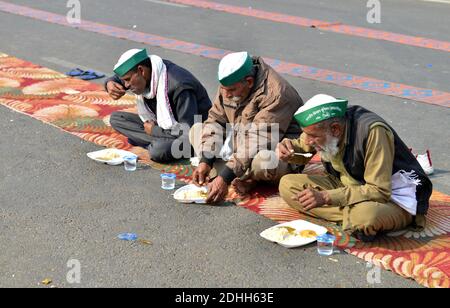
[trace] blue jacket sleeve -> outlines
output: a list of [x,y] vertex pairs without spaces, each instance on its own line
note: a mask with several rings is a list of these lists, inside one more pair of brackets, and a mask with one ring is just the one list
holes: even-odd
[[[197,99],[195,93],[191,90],[184,90],[177,95],[174,99],[175,110],[174,111],[178,120],[179,124],[185,124],[191,127],[193,126],[195,117],[198,113],[198,104]],[[152,135],[156,137],[177,139],[180,135],[176,135],[172,134],[170,130],[165,130],[158,126],[153,129]]]

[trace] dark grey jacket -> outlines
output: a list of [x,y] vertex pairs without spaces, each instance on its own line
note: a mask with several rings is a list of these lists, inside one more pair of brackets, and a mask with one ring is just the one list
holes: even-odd
[[[208,117],[208,113],[212,105],[211,101],[206,90],[196,77],[195,77],[187,70],[167,60],[163,60],[163,61],[167,68],[168,76],[168,95],[170,103],[174,116],[178,123],[183,124],[187,124],[190,128],[194,123],[194,115],[201,115],[203,123]],[[152,134],[153,136],[174,139],[178,137],[171,134],[169,130],[164,130],[159,127],[154,127]],[[156,99],[144,99],[145,102],[150,109],[156,114]],[[124,85],[118,76],[114,76],[106,80],[105,85],[111,80]]]

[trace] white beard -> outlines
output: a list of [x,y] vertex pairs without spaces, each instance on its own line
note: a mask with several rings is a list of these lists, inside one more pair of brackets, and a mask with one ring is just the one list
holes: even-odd
[[321,156],[321,159],[326,162],[331,162],[332,159],[338,154],[339,150],[339,145],[338,147],[339,142],[339,138],[328,136],[327,139],[327,143],[323,146],[323,150],[319,152]]
[[231,98],[230,101],[234,103],[239,104],[242,102],[242,97],[235,96]]

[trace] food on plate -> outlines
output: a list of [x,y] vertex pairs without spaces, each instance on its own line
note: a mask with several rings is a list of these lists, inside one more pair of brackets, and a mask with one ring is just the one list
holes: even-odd
[[105,161],[109,161],[120,158],[122,156],[112,150],[110,150],[108,151],[103,152],[100,156],[96,157],[96,159]]
[[189,203],[206,204],[209,195],[208,191],[206,187],[199,187],[193,184],[192,184],[179,188],[174,194],[174,199],[179,202],[182,203]]
[[204,191],[200,191],[196,190],[198,191],[186,191],[179,194],[178,199],[187,200],[208,199],[208,193]]
[[279,227],[273,228],[268,230],[266,234],[272,241],[279,242],[284,242],[288,240],[292,239],[296,237],[299,238],[299,237],[306,238],[315,238],[317,237],[317,233],[315,231],[309,230],[298,231],[294,228],[287,226],[281,226]]
[[271,229],[269,229],[266,235],[273,241],[278,242],[282,242],[288,239],[288,238],[296,235],[295,230],[294,228],[286,226],[282,226],[284,227],[278,227]]
[[301,237],[308,238],[316,238],[318,234],[314,231],[310,230],[302,230],[304,231],[300,231],[299,234]]
[[292,227],[286,226],[282,226],[284,227],[280,227],[278,228],[283,228],[287,230],[290,234],[295,235],[296,229]]

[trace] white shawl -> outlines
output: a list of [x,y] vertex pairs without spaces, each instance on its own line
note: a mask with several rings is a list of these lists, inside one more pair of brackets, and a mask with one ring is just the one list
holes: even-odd
[[401,170],[392,176],[392,193],[391,200],[412,215],[415,216],[417,212],[417,203],[416,194],[417,186],[420,185],[420,181],[414,171],[408,172]]
[[[154,121],[162,128],[166,130],[172,129],[177,124],[178,124],[174,117],[168,96],[168,79],[166,66],[161,58],[152,54],[149,58],[150,58],[152,65],[152,73],[150,87],[143,95],[137,95],[137,107],[139,116],[143,122]],[[144,102],[144,98],[151,99],[156,98],[157,104],[157,111],[156,116]]]

